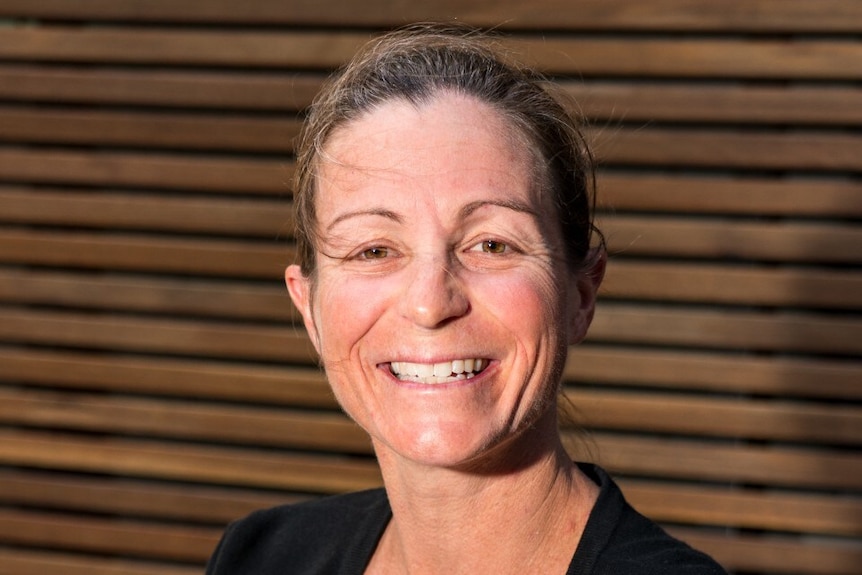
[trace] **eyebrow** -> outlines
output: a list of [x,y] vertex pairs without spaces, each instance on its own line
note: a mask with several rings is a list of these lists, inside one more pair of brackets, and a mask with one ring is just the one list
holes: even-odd
[[465,219],[478,209],[487,206],[496,206],[527,214],[534,217],[538,217],[537,211],[529,204],[517,201],[509,200],[478,200],[469,203],[462,207],[459,214],[461,219]]
[[[538,215],[535,209],[528,204],[521,202],[509,200],[479,200],[468,203],[459,210],[459,219],[464,220],[477,210],[486,206],[496,206],[537,217]],[[389,210],[380,208],[378,209],[358,210],[345,213],[338,216],[327,226],[327,232],[340,223],[346,220],[358,217],[369,216],[377,216],[389,219],[397,223],[403,223],[403,218],[398,214]]]
[[377,216],[386,218],[394,221],[398,223],[404,222],[401,216],[394,212],[382,208],[380,209],[376,209],[362,210],[347,212],[336,217],[327,227],[327,232],[338,224],[346,220],[357,217],[368,216]]

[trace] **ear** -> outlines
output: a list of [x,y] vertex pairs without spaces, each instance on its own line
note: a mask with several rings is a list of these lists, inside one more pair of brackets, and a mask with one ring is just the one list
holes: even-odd
[[317,329],[312,310],[312,297],[311,280],[302,273],[300,266],[296,265],[290,265],[285,270],[285,283],[289,294],[295,306],[300,313],[312,343],[319,355],[320,351],[319,333]]
[[571,279],[570,291],[569,332],[569,345],[580,343],[585,337],[593,318],[599,288],[604,277],[607,261],[607,252],[602,248],[592,248],[586,260],[589,264],[586,268],[578,271]]

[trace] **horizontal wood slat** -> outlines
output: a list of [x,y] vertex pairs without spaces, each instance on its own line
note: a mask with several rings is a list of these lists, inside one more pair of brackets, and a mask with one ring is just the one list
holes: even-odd
[[228,150],[242,152],[263,152],[290,153],[292,140],[298,133],[299,125],[297,121],[279,117],[231,118],[220,115],[187,115],[172,113],[60,110],[43,110],[27,107],[0,107],[0,124],[4,126],[0,138],[23,142],[146,148],[162,148],[208,150]]
[[290,246],[269,242],[234,241],[118,235],[102,235],[95,233],[40,232],[29,230],[0,230],[0,261],[7,263],[29,263],[54,266],[187,273],[197,273],[203,275],[228,275],[253,277],[282,278],[285,266],[294,261],[293,252]]
[[147,276],[106,276],[100,273],[87,275],[26,270],[0,269],[0,302],[20,302],[77,308],[173,314],[180,316],[199,316],[247,319],[291,321],[298,319],[298,315],[283,285],[275,280],[262,284],[251,284],[232,281],[195,281]]
[[775,216],[862,218],[862,184],[852,179],[831,178],[817,179],[813,178],[779,179],[731,177],[703,177],[648,173],[622,173],[609,171],[598,175],[599,204],[615,210],[659,212],[753,215],[762,217]]
[[862,73],[854,64],[859,58],[860,48],[857,43],[835,39],[830,41],[816,40],[704,39],[693,40],[685,39],[646,39],[630,38],[623,42],[615,38],[587,39],[566,39],[555,37],[538,41],[531,39],[515,39],[507,43],[525,60],[537,67],[550,73],[605,77],[613,76],[703,78],[787,79],[792,78],[811,80],[857,80]]
[[696,218],[670,218],[627,216],[604,216],[601,223],[611,251],[624,255],[659,255],[699,257],[730,260],[739,259],[793,262],[862,263],[862,227],[851,223],[844,225],[840,223],[753,222]]
[[622,429],[651,432],[784,441],[854,445],[859,443],[858,430],[862,425],[862,408],[847,406],[827,406],[790,402],[778,403],[774,401],[708,398],[677,394],[657,394],[646,397],[638,393],[574,389],[567,392],[567,397],[577,410],[576,418],[588,429]]
[[7,341],[13,341],[101,349],[114,349],[150,353],[194,355],[274,361],[293,361],[312,363],[314,356],[313,348],[304,333],[291,333],[290,327],[280,326],[241,325],[203,321],[181,321],[115,316],[97,316],[75,313],[31,312],[1,309],[0,335]]
[[[88,152],[57,149],[13,149],[0,147],[0,179],[11,182],[17,182],[106,186],[123,186],[217,192],[240,192],[281,196],[287,196],[290,191],[287,185],[292,173],[287,162],[260,158],[221,158],[217,157],[160,155],[107,151]],[[44,166],[52,166],[49,171]]]
[[596,314],[589,340],[672,345],[741,348],[757,350],[785,350],[799,352],[816,352],[830,354],[858,354],[862,345],[862,326],[852,318],[782,314],[777,315],[718,310],[651,309],[627,305],[607,305]]
[[788,31],[825,32],[858,32],[862,10],[851,0],[820,0],[815,6],[804,0],[728,0],[719,5],[688,2],[684,0],[658,0],[645,5],[634,0],[616,1],[612,8],[600,1],[581,2],[572,6],[552,0],[535,0],[528,4],[515,0],[476,1],[465,3],[454,0],[434,0],[421,3],[399,3],[397,12],[387,0],[369,0],[360,11],[349,10],[354,6],[342,0],[285,3],[272,0],[254,0],[240,5],[224,0],[194,0],[179,4],[164,0],[151,0],[144,4],[115,3],[108,0],[80,0],[71,5],[61,0],[45,0],[35,5],[25,0],[7,0],[0,11],[0,15],[52,19],[119,20],[149,22],[216,23],[316,25],[391,26],[413,21],[454,18],[486,27],[582,30],[739,31],[770,33]]
[[744,265],[721,265],[688,263],[641,262],[631,259],[616,258],[610,262],[600,294],[606,298],[622,298],[725,304],[795,307],[859,309],[862,298],[862,275],[854,271],[821,269],[806,267],[770,269],[766,268],[757,269]]
[[769,529],[786,532],[811,530],[838,535],[858,535],[862,527],[858,519],[862,503],[858,498],[835,499],[817,494],[792,494],[777,492],[723,490],[709,486],[688,486],[670,485],[658,482],[631,480],[620,483],[630,502],[649,516],[655,516],[666,522],[701,524],[726,524],[742,528]]
[[[31,103],[153,106],[164,107],[281,112],[295,112],[307,106],[323,82],[323,74],[305,73],[280,74],[276,73],[232,71],[215,72],[162,70],[88,69],[65,66],[0,64],[0,98]],[[845,85],[802,86],[777,88],[768,86],[724,84],[649,84],[619,80],[614,82],[560,82],[562,89],[577,102],[578,109],[593,122],[694,122],[703,123],[829,125],[859,125],[862,121],[862,111],[856,104],[862,96],[859,89]]]
[[188,567],[172,564],[117,559],[66,553],[37,551],[16,548],[12,549],[0,546],[0,561],[7,572],[17,575],[44,575],[48,573],[61,573],[65,575],[200,575],[200,566]]
[[0,222],[62,226],[134,230],[247,236],[271,239],[292,236],[294,227],[292,204],[286,199],[219,197],[179,197],[175,195],[137,194],[125,192],[98,192],[69,189],[33,189],[24,187],[0,186]]
[[[65,393],[61,394],[41,391],[22,391],[0,388],[0,420],[7,424],[143,436],[171,438],[316,450],[370,454],[371,446],[367,436],[343,415],[324,412],[267,409],[262,407],[241,408],[185,402],[128,398],[117,398]],[[835,410],[837,425],[852,419],[852,414]],[[835,431],[830,438],[839,436],[840,431]]]
[[[22,28],[5,28],[0,31],[0,58],[10,61],[45,62],[92,62],[106,64],[154,64],[176,66],[206,66],[260,68],[289,68],[331,70],[346,61],[361,45],[373,36],[368,33],[348,33],[335,35],[324,32],[302,31],[283,33],[264,31],[196,31],[161,29],[123,28],[119,27],[82,29],[68,26],[42,26],[34,29]],[[112,46],[114,50],[106,51],[104,46]]]
[[743,572],[760,571],[783,573],[838,575],[855,575],[862,560],[862,550],[854,544],[815,541],[805,545],[800,545],[798,539],[780,536],[772,536],[744,535],[732,537],[716,534],[697,533],[689,529],[672,529],[671,533],[697,547],[710,553],[730,569],[737,569]]
[[632,385],[647,387],[690,388],[729,393],[745,393],[784,397],[790,396],[846,398],[856,400],[862,398],[862,368],[856,362],[802,358],[789,356],[765,357],[746,352],[736,353],[721,353],[646,349],[640,348],[612,348],[608,346],[582,345],[570,349],[565,372],[568,379],[579,381]]
[[209,527],[181,527],[165,525],[136,525],[127,520],[120,520],[74,517],[37,512],[0,509],[0,538],[13,545],[48,546],[57,549],[77,550],[109,554],[118,554],[135,557],[147,557],[164,560],[177,560],[187,562],[204,562],[215,547],[222,529]]
[[106,356],[93,353],[10,348],[0,348],[0,356],[4,363],[4,375],[12,380],[53,387],[78,388],[136,394],[151,394],[192,398],[206,397],[243,402],[267,402],[298,407],[335,408],[336,403],[321,371],[313,368],[273,367],[216,361],[184,360],[161,357],[157,358],[117,356]]
[[306,496],[291,496],[258,490],[182,485],[160,482],[110,478],[82,477],[75,475],[27,471],[0,471],[0,501],[24,505],[30,504],[41,508],[64,512],[81,511],[110,516],[125,514],[136,518],[155,519],[172,519],[197,523],[221,525],[255,510],[289,502],[295,502],[310,498]]
[[808,133],[771,133],[718,131],[649,128],[631,129],[605,128],[596,139],[595,150],[599,162],[612,165],[650,166],[663,165],[673,167],[751,169],[771,170],[862,171],[862,161],[856,151],[862,147],[862,137],[854,134]]
[[[855,64],[862,55],[862,48],[852,41],[840,39],[802,39],[793,41],[764,39],[707,39],[595,38],[521,37],[504,40],[517,56],[549,73],[583,75],[703,78],[728,77],[761,79],[856,80],[862,78],[862,71]],[[10,61],[119,64],[259,68],[287,68],[329,70],[343,64],[372,35],[364,32],[334,34],[312,31],[280,32],[260,31],[200,31],[107,27],[83,29],[65,26],[44,26],[36,28],[0,28],[0,58]],[[103,46],[113,46],[112,51],[104,51]]]
[[15,430],[0,429],[0,464],[26,467],[197,482],[325,493],[364,489],[379,486],[381,481],[375,462],[371,459],[278,452],[115,438],[101,439]]
[[651,84],[619,80],[614,82],[580,82],[560,81],[561,88],[573,98],[582,114],[595,125],[601,126],[603,122],[610,122],[608,129],[613,130],[613,122],[684,123],[733,124],[856,125],[862,122],[862,112],[856,104],[862,96],[859,89],[844,85],[780,87],[710,83],[706,84],[659,83]]
[[615,473],[634,476],[656,476],[668,478],[689,479],[786,487],[829,488],[859,490],[862,462],[854,453],[821,449],[783,448],[774,446],[734,445],[687,440],[670,440],[666,438],[637,437],[595,432],[585,444],[583,437],[576,435],[569,438],[570,449],[577,453],[590,452],[590,456]]
[[[67,66],[12,64],[0,64],[0,98],[27,102],[178,107],[190,107],[221,110],[238,109],[246,110],[297,111],[308,106],[319,89],[326,75],[318,73],[276,73],[233,71],[215,72],[161,69],[91,69]],[[833,96],[823,96],[835,104],[842,99],[840,93]]]

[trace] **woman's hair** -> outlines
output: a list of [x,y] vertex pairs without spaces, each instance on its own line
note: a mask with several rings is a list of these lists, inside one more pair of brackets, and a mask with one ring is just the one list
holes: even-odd
[[325,146],[335,131],[389,101],[402,100],[419,105],[446,91],[476,98],[500,112],[532,144],[541,191],[551,195],[555,204],[567,263],[571,269],[578,269],[589,256],[593,231],[598,232],[593,224],[594,172],[593,160],[575,117],[551,91],[552,84],[535,72],[512,63],[488,36],[466,26],[445,24],[421,24],[393,31],[372,41],[328,81],[313,103],[297,143],[294,193],[299,261],[303,274],[311,278],[316,268],[315,250],[317,227],[315,205],[318,171]]

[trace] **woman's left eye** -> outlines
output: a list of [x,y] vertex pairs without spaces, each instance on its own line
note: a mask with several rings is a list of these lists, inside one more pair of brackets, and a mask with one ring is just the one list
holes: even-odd
[[361,252],[361,257],[364,259],[379,259],[386,258],[389,254],[387,248],[378,246],[366,249]]
[[505,243],[495,240],[485,240],[476,246],[481,250],[486,253],[497,254],[501,254],[507,252],[509,248]]

